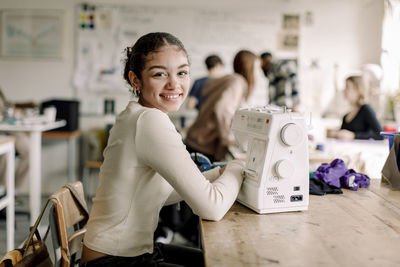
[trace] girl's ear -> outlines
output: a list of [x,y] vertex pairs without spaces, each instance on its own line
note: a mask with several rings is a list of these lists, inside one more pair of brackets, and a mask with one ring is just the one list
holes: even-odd
[[130,83],[131,83],[132,87],[138,89],[136,90],[140,90],[140,81],[136,74],[132,71],[129,71],[128,75]]

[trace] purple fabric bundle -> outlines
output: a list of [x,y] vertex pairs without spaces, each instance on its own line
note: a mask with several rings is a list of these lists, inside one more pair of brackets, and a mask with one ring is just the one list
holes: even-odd
[[362,187],[368,187],[370,183],[370,179],[366,174],[357,173],[352,169],[347,169],[347,168],[343,160],[339,159],[335,159],[330,163],[325,163],[321,164],[315,172],[314,171],[313,178],[323,180],[327,184],[340,188],[347,188],[351,190],[356,190]]

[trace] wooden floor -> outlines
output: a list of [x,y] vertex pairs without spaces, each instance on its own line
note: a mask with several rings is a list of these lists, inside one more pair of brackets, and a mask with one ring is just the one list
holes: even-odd
[[372,180],[370,188],[356,191],[344,190],[344,194],[340,195],[310,196],[309,211],[268,214],[260,215],[240,204],[236,203],[220,222],[201,221],[201,226],[206,265],[210,267],[219,266],[343,266],[400,266],[400,191],[392,191],[378,180]]

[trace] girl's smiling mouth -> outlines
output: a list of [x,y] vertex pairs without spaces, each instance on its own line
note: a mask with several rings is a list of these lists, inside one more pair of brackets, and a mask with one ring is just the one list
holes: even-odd
[[184,94],[179,93],[177,94],[170,94],[166,95],[160,94],[161,97],[168,99],[175,99]]

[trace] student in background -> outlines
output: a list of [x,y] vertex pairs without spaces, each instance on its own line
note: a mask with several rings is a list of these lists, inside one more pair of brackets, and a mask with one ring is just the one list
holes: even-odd
[[202,91],[206,82],[210,79],[217,78],[221,77],[224,72],[224,65],[220,57],[216,55],[211,55],[206,58],[205,62],[208,72],[208,76],[199,79],[194,82],[191,90],[190,90],[186,106],[187,109],[192,109],[196,108],[199,111],[204,101],[204,96],[202,95]]
[[367,104],[367,93],[361,76],[351,76],[346,79],[346,84],[344,92],[346,99],[351,103],[352,110],[344,116],[340,130],[333,130],[329,129],[327,132],[327,137],[340,139],[342,140],[365,139],[373,139],[380,140],[384,138],[380,134],[382,129],[380,124],[371,105]]
[[188,55],[182,43],[171,34],[158,32],[147,34],[139,38],[133,46],[126,49],[124,77],[139,101],[130,101],[125,110],[118,115],[109,137],[107,146],[104,151],[104,161],[99,173],[99,182],[87,226],[80,266],[204,266],[203,255],[198,249],[162,244],[153,242],[153,234],[158,222],[159,212],[162,206],[172,204],[182,200],[189,204],[193,211],[202,218],[210,220],[220,220],[230,208],[237,197],[242,181],[243,162],[236,160],[231,161],[222,169],[218,167],[207,172],[201,173],[191,158],[185,147],[179,134],[167,114],[178,110],[187,96],[190,84]]
[[[15,187],[18,188],[20,187],[25,179],[27,179],[29,171],[29,156],[30,148],[29,135],[25,132],[11,132],[7,134],[14,136],[16,138],[15,143],[15,149],[18,155],[18,164],[15,173]],[[18,107],[18,104],[13,104],[7,101],[3,93],[0,88],[0,111],[1,117],[0,121],[5,118],[12,114],[7,114],[7,109],[12,109],[13,111],[15,107]],[[5,172],[6,160],[4,156],[0,156],[0,185],[4,185],[5,181]],[[33,103],[20,103],[21,106],[33,107]],[[0,195],[4,193],[5,192],[0,192]]]
[[261,64],[264,74],[269,80],[269,100],[271,104],[275,104],[279,106],[285,106],[294,109],[299,103],[299,96],[297,88],[297,68],[296,63],[290,60],[273,60],[272,54],[268,52],[263,52],[261,56],[262,63]]
[[233,63],[234,73],[217,79],[210,80],[205,86],[203,93],[206,99],[201,108],[196,120],[188,130],[185,143],[189,152],[200,152],[209,158],[211,162],[224,160],[229,146],[234,143],[234,138],[231,132],[231,124],[235,111],[245,102],[252,91],[255,81],[255,68],[259,68],[260,64],[258,57],[252,52],[245,50],[241,50],[236,55]]

